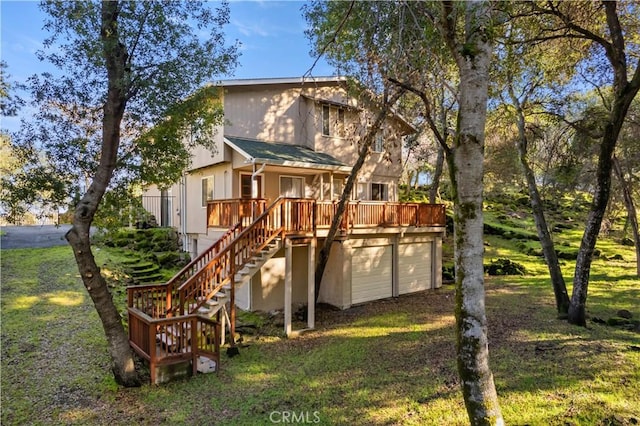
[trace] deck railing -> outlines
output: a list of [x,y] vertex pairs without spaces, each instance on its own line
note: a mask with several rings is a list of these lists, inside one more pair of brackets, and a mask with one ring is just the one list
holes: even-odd
[[235,238],[239,235],[243,228],[240,223],[238,223],[225,232],[212,246],[195,258],[167,282],[163,283],[132,286],[128,288],[128,306],[137,308],[153,318],[163,318],[176,313],[180,309],[179,300],[179,287],[183,284],[191,277],[209,265],[212,259],[224,249]]
[[[441,204],[409,203],[374,201],[349,201],[346,208],[341,225],[341,230],[348,230],[354,228],[386,226],[445,226],[445,207]],[[308,231],[312,232],[318,229],[329,228],[337,209],[338,201],[320,201],[309,199],[284,198],[283,218],[287,231],[296,232]],[[210,202],[208,210],[208,226],[222,226],[239,217],[220,215],[221,210],[233,213],[247,210],[246,204],[248,200],[222,200]],[[235,202],[242,202],[236,207],[232,207]],[[260,203],[265,200],[260,199],[255,202]]]
[[177,317],[155,319],[135,308],[129,307],[129,341],[136,353],[149,362],[151,382],[155,383],[156,373],[156,367],[186,361],[192,361],[192,373],[196,375],[198,358],[201,354],[214,360],[218,369],[220,360],[220,322],[192,315]]
[[207,223],[208,227],[222,227],[227,228],[241,222],[247,227],[251,222],[266,210],[266,199],[226,199],[224,200],[217,200],[209,201],[207,205]]
[[[305,203],[289,203],[290,199],[279,198],[249,225],[242,230],[237,236],[209,261],[209,263],[188,279],[178,289],[180,314],[190,313],[195,311],[224,287],[229,285],[231,299],[230,304],[232,311],[234,308],[234,288],[233,283],[236,272],[245,265],[258,253],[278,237],[282,238],[287,231],[287,218],[296,218],[300,215],[305,213]],[[297,221],[299,225],[303,221]]]

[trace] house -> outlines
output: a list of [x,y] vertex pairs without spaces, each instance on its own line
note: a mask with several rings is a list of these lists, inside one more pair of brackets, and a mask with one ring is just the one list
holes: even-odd
[[[150,187],[144,196],[164,200],[157,205],[174,206],[169,213],[165,207],[162,217],[177,227],[183,238],[183,244],[194,260],[166,289],[130,290],[130,308],[142,310],[154,300],[163,299],[161,310],[166,316],[193,313],[206,307],[205,303],[229,306],[229,322],[233,328],[235,308],[266,311],[285,308],[285,333],[292,333],[291,317],[293,307],[302,303],[308,306],[308,327],[313,328],[314,275],[317,253],[327,235],[339,198],[358,155],[359,142],[377,113],[373,101],[350,95],[348,79],[338,77],[308,79],[290,78],[222,81],[218,83],[226,121],[213,132],[211,146],[192,150],[192,166],[174,186],[165,190]],[[355,184],[325,271],[318,300],[344,309],[356,304],[441,287],[442,238],[445,232],[444,206],[398,202],[398,182],[402,171],[401,152],[403,138],[416,130],[399,115],[390,113],[377,136]],[[189,309],[187,299],[198,302]]]

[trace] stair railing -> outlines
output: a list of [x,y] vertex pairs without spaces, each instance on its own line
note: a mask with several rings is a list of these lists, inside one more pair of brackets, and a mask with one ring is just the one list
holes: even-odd
[[238,223],[228,230],[211,246],[205,251],[195,258],[166,283],[160,283],[143,285],[139,285],[128,287],[128,306],[133,307],[144,312],[154,318],[158,318],[169,317],[177,312],[179,308],[178,288],[192,276],[202,269],[235,238],[239,235],[243,228],[241,223]]
[[[234,279],[236,272],[242,268],[258,253],[278,237],[284,238],[285,230],[283,222],[285,198],[277,198],[260,216],[244,229],[218,253],[213,257],[209,263],[185,281],[178,289],[180,315],[195,312],[227,285],[230,287],[230,305],[233,317],[235,301]],[[232,325],[234,319],[230,318]]]

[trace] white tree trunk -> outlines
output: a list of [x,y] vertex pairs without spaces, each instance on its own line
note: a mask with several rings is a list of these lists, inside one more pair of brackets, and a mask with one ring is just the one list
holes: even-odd
[[[471,424],[485,424],[492,425],[504,423],[498,401],[489,361],[487,322],[485,311],[485,300],[483,258],[483,171],[485,127],[490,63],[492,52],[491,41],[487,31],[490,25],[491,6],[490,2],[470,2],[464,4],[466,10],[465,21],[465,41],[461,43],[453,38],[456,32],[449,26],[444,32],[448,44],[456,58],[460,79],[458,123],[452,153],[453,158],[448,158],[454,195],[454,232],[456,284],[456,315],[457,361],[465,403]],[[444,5],[445,20],[452,16],[453,5]]]

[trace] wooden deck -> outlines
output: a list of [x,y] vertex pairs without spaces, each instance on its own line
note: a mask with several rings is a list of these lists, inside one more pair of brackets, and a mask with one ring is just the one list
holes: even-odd
[[[369,201],[349,201],[339,229],[342,233],[357,228],[388,227],[424,227],[445,226],[445,206],[440,204],[387,202]],[[277,220],[282,221],[286,233],[299,233],[314,234],[318,229],[329,229],[338,205],[338,201],[321,201],[310,199],[284,198]],[[264,212],[266,207],[266,199],[228,199],[209,201],[207,208],[207,221],[208,227],[216,227],[227,228],[233,226],[242,221],[250,222]]]
[[[209,227],[225,228],[225,232],[216,243],[194,259],[168,282],[128,287],[129,340],[132,347],[141,357],[149,362],[152,382],[156,381],[156,371],[160,366],[191,361],[192,374],[196,374],[198,359],[203,356],[215,362],[217,372],[220,359],[221,311],[216,311],[215,318],[203,318],[199,313],[208,302],[223,296],[224,303],[228,305],[230,336],[235,336],[235,285],[238,279],[236,275],[246,265],[251,264],[269,247],[290,237],[317,236],[319,230],[328,230],[337,209],[337,202],[327,202],[308,199],[280,198],[268,206],[265,199],[239,200],[224,200],[209,202],[207,210],[207,222]],[[445,206],[435,204],[401,203],[361,201],[349,203],[342,221],[340,232],[347,233],[353,230],[382,227],[445,227]]]

